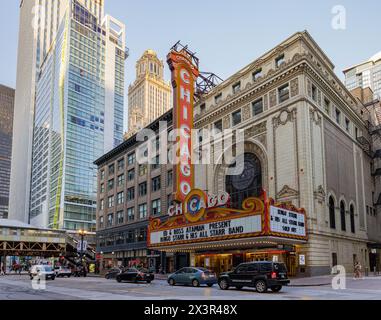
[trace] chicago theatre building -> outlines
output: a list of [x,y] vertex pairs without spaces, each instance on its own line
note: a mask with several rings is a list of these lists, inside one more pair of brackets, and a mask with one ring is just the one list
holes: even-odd
[[[361,105],[345,87],[334,73],[334,65],[308,33],[304,31],[295,34],[202,96],[194,105],[194,128],[210,130],[232,130],[232,155],[243,160],[243,170],[238,174],[230,175],[229,170],[232,165],[223,160],[228,148],[216,138],[207,141],[211,158],[222,160],[208,164],[194,165],[194,188],[182,202],[171,207],[167,219],[151,219],[148,234],[149,248],[187,256],[186,264],[210,268],[218,272],[227,271],[241,262],[260,260],[284,261],[291,275],[312,275],[329,274],[334,265],[342,265],[351,273],[357,260],[365,267],[369,266],[369,250],[367,246],[366,210],[374,210],[374,186],[371,170],[372,159],[367,126],[361,111]],[[244,131],[243,137],[235,136],[236,128]],[[234,143],[238,144],[240,138],[243,144],[242,148],[235,148]],[[176,98],[174,119],[176,115]]]
[[[363,106],[345,87],[334,73],[334,65],[308,33],[304,31],[295,34],[194,101],[193,83],[198,75],[198,60],[185,48],[171,53],[168,57],[174,88],[174,105],[172,123],[174,128],[192,128],[209,132],[229,132],[231,143],[226,143],[219,134],[213,134],[206,138],[202,133],[197,140],[199,150],[209,150],[211,163],[165,165],[165,171],[172,171],[173,191],[170,197],[168,188],[161,194],[161,212],[152,214],[150,210],[138,226],[147,226],[147,264],[150,256],[160,256],[160,264],[165,271],[170,272],[184,266],[206,267],[219,273],[228,270],[242,262],[264,260],[285,262],[291,275],[304,276],[329,274],[334,265],[343,265],[348,272],[353,272],[353,266],[356,261],[369,268],[369,260],[367,212],[377,214],[374,205],[377,192],[372,175],[372,150],[367,122],[362,111]],[[103,238],[118,231],[119,247],[128,250],[129,243],[119,231],[124,228],[111,225],[101,231]],[[180,151],[196,147],[184,139],[180,139]],[[111,162],[129,151],[120,148],[112,154]],[[106,253],[116,250],[116,246],[107,248],[107,239],[103,239],[102,251]],[[105,219],[102,210],[97,211],[98,224]],[[98,161],[100,175],[105,166],[110,163]],[[105,182],[99,178],[99,187]],[[103,197],[98,190],[98,200]],[[231,170],[238,166],[241,170]],[[109,208],[107,214],[114,212]]]

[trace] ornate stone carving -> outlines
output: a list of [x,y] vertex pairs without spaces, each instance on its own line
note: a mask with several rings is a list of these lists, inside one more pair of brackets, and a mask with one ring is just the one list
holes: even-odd
[[280,125],[284,125],[288,122],[290,121],[294,121],[296,118],[296,108],[291,109],[293,110],[284,109],[280,112],[279,116],[273,118],[273,124],[274,128],[276,128]]
[[272,90],[269,94],[270,104],[270,108],[275,106],[276,104],[276,90]]
[[250,127],[249,128],[245,130],[245,139],[255,136],[256,136],[265,132],[266,132],[266,121],[263,122],[257,125]]
[[292,61],[292,62],[296,62],[296,61],[300,60],[301,56],[299,53],[297,53],[293,56]]
[[[254,142],[249,141],[245,141],[244,149],[246,153],[252,153],[256,155],[260,161],[262,168],[262,182],[264,190],[268,189],[268,160],[267,156],[266,151]],[[225,190],[225,182],[228,166],[224,165],[223,162],[219,162],[219,164],[214,167],[214,190]]]
[[325,200],[326,194],[324,189],[322,185],[319,185],[317,189],[317,190],[314,191],[314,195],[319,201],[320,202],[326,201]]
[[270,69],[267,74],[266,76],[268,77],[269,76],[273,75],[276,71],[274,69]]
[[267,136],[266,134],[262,134],[260,135],[255,137],[254,141],[257,141],[263,145],[266,149],[267,151]]
[[313,109],[310,109],[310,115],[311,121],[315,123],[317,126],[321,126],[322,118],[318,111]]
[[318,92],[318,103],[320,107],[322,103],[322,93],[319,89]]
[[312,85],[309,79],[307,79],[307,86],[308,96],[311,97],[312,97]]
[[224,117],[223,120],[223,129],[226,129],[230,128],[230,116],[228,115]]
[[249,119],[250,117],[250,105],[247,105],[243,107],[242,112],[242,121],[245,121]]
[[263,96],[263,104],[264,110],[265,112],[268,108],[268,96],[267,94]]
[[299,82],[298,78],[294,78],[296,79],[291,80],[291,85],[290,83],[291,89],[291,97],[297,96],[299,93]]
[[298,196],[299,194],[300,193],[296,190],[291,188],[287,185],[284,185],[282,189],[278,192],[277,197],[277,199],[292,197]]

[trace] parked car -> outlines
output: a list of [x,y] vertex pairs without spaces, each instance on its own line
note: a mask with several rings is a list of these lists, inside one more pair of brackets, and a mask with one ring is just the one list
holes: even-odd
[[121,269],[117,268],[113,268],[111,269],[110,269],[106,272],[105,277],[107,279],[115,279],[117,275],[121,273],[122,271]]
[[185,267],[168,276],[168,283],[173,286],[176,284],[191,285],[197,287],[204,284],[210,287],[217,283],[217,277],[215,273],[205,268],[197,267]]
[[241,289],[244,287],[254,287],[258,293],[265,293],[269,288],[274,292],[279,292],[282,288],[282,286],[288,285],[290,282],[287,275],[287,269],[284,263],[273,262],[269,261],[260,261],[262,262],[243,263],[237,266],[233,271],[224,273],[219,276],[218,281],[219,287],[223,290],[227,290],[231,286]]
[[72,274],[71,270],[65,267],[59,266],[61,267],[56,267],[54,270],[54,271],[56,275],[56,277],[66,277],[70,278]]
[[42,278],[54,280],[56,276],[55,272],[54,271],[51,266],[47,265],[36,265],[32,266],[29,272],[30,278],[32,280],[37,276],[40,278]]
[[141,281],[143,281],[149,283],[153,280],[154,280],[154,274],[150,272],[146,269],[129,268],[115,276],[117,277],[116,278],[117,282],[128,281],[136,282]]

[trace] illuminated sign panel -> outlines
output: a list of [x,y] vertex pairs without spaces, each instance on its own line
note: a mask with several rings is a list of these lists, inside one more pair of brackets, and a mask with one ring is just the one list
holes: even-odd
[[154,232],[151,233],[150,240],[151,245],[192,241],[211,241],[226,237],[232,237],[237,236],[241,237],[247,235],[260,233],[262,229],[261,219],[261,215],[253,215],[240,218],[231,219],[201,224],[166,230]]
[[169,210],[169,217],[164,221],[158,218],[151,218],[148,231],[148,246],[155,248],[165,247],[169,248],[174,245],[190,245],[196,243],[260,237],[268,237],[285,238],[303,241],[307,241],[306,215],[304,209],[299,209],[289,203],[277,203],[271,198],[267,199],[265,194],[260,198],[249,198],[243,201],[241,209],[229,208],[229,194],[222,192],[216,195],[208,194],[201,190],[195,189],[187,195],[183,203],[171,206]]
[[177,134],[176,158],[178,158],[174,178],[174,199],[181,203],[193,188],[194,184],[194,177],[192,161],[192,150],[191,131],[193,127],[194,90],[196,80],[199,74],[197,67],[192,62],[192,57],[184,50],[178,51],[172,50],[166,58],[172,73],[172,83],[174,90],[174,129]]
[[305,214],[293,211],[291,211],[281,208],[270,206],[270,231],[272,232],[285,234],[289,235],[300,236],[306,236],[305,219]]

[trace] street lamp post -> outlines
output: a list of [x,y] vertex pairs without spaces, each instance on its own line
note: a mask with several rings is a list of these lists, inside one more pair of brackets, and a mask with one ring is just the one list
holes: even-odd
[[86,234],[87,233],[86,230],[81,230],[81,228],[78,232],[81,237],[80,255],[80,261],[82,265],[83,261],[83,253],[84,249],[83,247],[84,237]]

